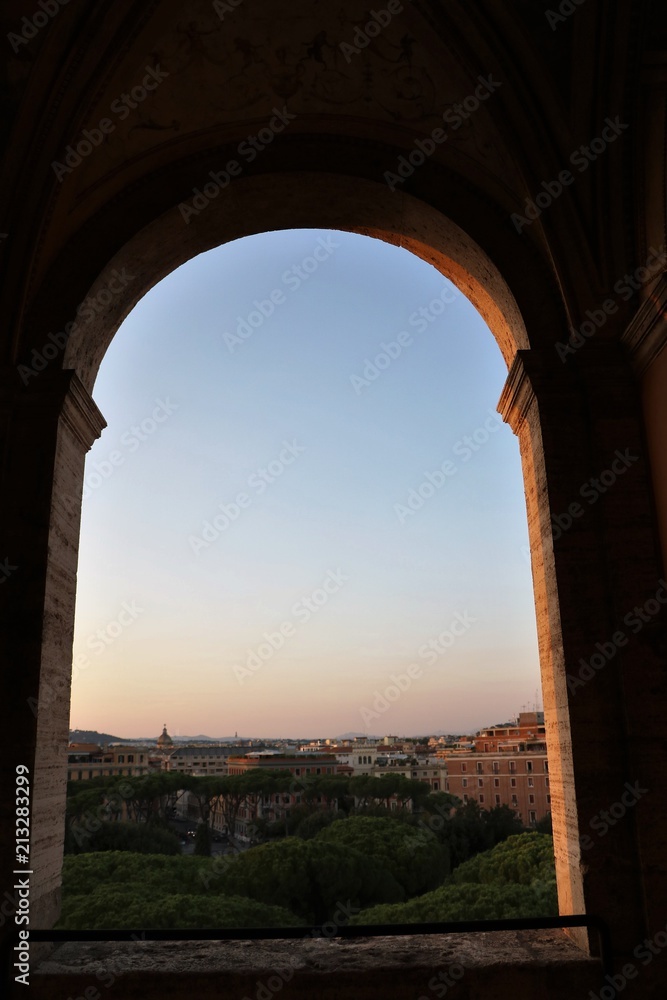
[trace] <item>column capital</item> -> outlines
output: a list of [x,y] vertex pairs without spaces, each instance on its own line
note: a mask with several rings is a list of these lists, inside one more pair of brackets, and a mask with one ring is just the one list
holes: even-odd
[[530,351],[521,350],[516,353],[509,371],[497,408],[504,421],[509,424],[515,434],[518,434],[521,425],[535,400],[535,391],[531,380],[528,375],[525,357]]
[[28,384],[24,384],[15,368],[0,369],[0,410],[43,411],[56,419],[62,419],[63,423],[87,452],[106,426],[106,421],[89,393],[73,369],[37,372]]
[[613,408],[637,379],[626,344],[617,341],[592,339],[564,361],[554,351],[546,349],[517,351],[496,409],[517,434],[535,402],[545,416],[555,407],[562,418],[573,409],[582,406],[587,407],[594,398],[599,404],[603,397],[608,398]]

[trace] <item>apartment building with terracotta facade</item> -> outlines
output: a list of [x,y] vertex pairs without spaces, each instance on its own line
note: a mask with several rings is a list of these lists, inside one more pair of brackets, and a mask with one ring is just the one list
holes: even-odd
[[474,749],[439,752],[448,765],[447,790],[465,803],[476,800],[482,808],[490,809],[500,805],[507,805],[517,813],[519,819],[527,826],[539,821],[551,811],[551,798],[543,712],[520,713],[517,723],[491,727],[480,731],[472,740]]

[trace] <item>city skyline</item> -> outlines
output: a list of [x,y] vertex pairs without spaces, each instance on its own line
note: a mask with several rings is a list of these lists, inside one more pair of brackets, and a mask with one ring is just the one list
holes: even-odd
[[506,376],[505,364],[487,327],[466,298],[433,268],[402,249],[354,234],[300,230],[250,237],[200,255],[172,273],[142,299],[123,323],[103,362],[93,394],[109,425],[88,456],[85,475],[73,679],[72,724],[107,732],[146,733],[152,718],[169,719],[173,733],[217,731],[314,732],[471,732],[518,711],[540,685],[519,444],[494,410]]

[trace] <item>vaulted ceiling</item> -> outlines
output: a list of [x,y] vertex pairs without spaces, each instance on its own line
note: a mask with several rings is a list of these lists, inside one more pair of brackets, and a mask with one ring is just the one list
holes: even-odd
[[[537,260],[548,271],[569,316],[600,298],[619,275],[643,262],[651,243],[664,242],[665,17],[659,3],[570,0],[540,4],[530,0],[417,0],[375,5],[382,23],[365,30],[372,18],[365,0],[291,0],[288,5],[252,0],[132,2],[128,0],[43,0],[43,5],[6,0],[2,23],[7,63],[0,211],[3,325],[15,334],[4,346],[6,364],[20,355],[20,327],[43,324],[63,282],[70,282],[78,301],[110,258],[143,227],[192,196],[198,181],[236,159],[245,179],[263,175],[327,173],[386,185],[386,175],[440,127],[446,134],[422,168],[394,183],[396,190],[434,205],[481,244],[504,274]],[[554,212],[548,206],[520,232],[513,219],[566,168],[575,178]],[[609,119],[618,129],[601,154],[571,159],[579,148],[600,137]],[[278,111],[286,123],[270,142],[240,146],[268,126]]]

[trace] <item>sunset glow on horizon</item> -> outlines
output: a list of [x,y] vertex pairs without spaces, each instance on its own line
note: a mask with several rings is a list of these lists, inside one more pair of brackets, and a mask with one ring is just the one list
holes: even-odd
[[166,720],[170,735],[333,737],[346,732],[413,735],[469,731],[513,717],[535,697],[540,681],[519,443],[495,410],[508,371],[490,331],[468,300],[433,267],[398,247],[349,233],[301,230],[268,233],[221,246],[184,264],[148,293],[122,324],[102,364],[93,395],[109,425],[88,455],[84,489],[70,726],[131,738],[157,736]]

